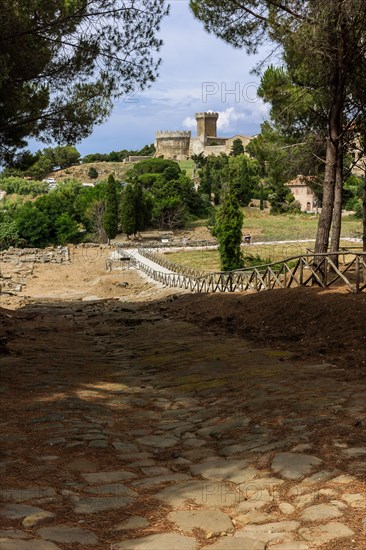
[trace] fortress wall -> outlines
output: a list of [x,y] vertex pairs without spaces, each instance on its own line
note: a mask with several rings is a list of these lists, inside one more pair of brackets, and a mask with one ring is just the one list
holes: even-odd
[[189,157],[190,142],[191,138],[191,132],[157,132],[155,136],[155,146],[156,150],[155,157],[163,156],[168,159],[174,159],[181,155]]
[[218,156],[222,153],[226,154],[226,146],[224,145],[218,145],[216,146],[205,146],[204,151],[204,156],[206,157],[211,155]]
[[189,156],[196,155],[198,155],[204,151],[204,146],[202,140],[199,138],[191,138],[190,143]]
[[245,149],[251,140],[251,137],[248,136],[236,135],[226,140],[226,154],[230,154],[234,140],[237,139],[241,139],[241,140]]

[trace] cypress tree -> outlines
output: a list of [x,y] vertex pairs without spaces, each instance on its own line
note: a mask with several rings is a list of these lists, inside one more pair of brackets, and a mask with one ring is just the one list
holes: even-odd
[[235,190],[229,186],[224,198],[217,217],[217,222],[215,230],[215,234],[219,241],[219,251],[222,271],[229,271],[239,269],[243,267],[243,260],[240,246],[242,237],[243,214],[236,196]]
[[123,194],[122,204],[121,209],[121,219],[122,231],[128,236],[136,233],[136,218],[135,197],[135,193],[133,188],[131,184],[127,185]]
[[103,225],[109,241],[117,236],[118,230],[118,204],[116,183],[113,175],[109,175],[107,183],[106,188],[105,211]]

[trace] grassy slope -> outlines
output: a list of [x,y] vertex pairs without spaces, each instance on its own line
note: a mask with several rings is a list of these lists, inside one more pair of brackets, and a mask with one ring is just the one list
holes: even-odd
[[194,163],[192,160],[186,160],[184,161],[177,161],[182,171],[185,170],[188,177],[192,178],[193,175]]
[[[270,262],[306,253],[306,249],[312,247],[312,243],[296,243],[282,244],[277,246],[268,244],[256,245],[255,242],[277,240],[315,239],[318,220],[318,216],[302,215],[286,215],[274,216],[256,209],[243,208],[244,216],[243,232],[252,234],[254,244],[243,247],[244,255],[258,256]],[[211,271],[219,270],[220,266],[218,251],[212,250],[188,250],[179,252],[169,253],[169,259],[178,263],[199,269]],[[346,238],[356,236],[361,233],[361,220],[357,220],[352,217],[344,217],[342,224],[342,236]],[[341,246],[356,245],[354,243],[343,241]]]
[[[318,216],[304,214],[275,216],[257,209],[247,208],[243,209],[244,216],[243,231],[251,234],[256,241],[263,240],[282,240],[311,239],[315,239],[318,221]],[[352,217],[344,217],[342,223],[342,236],[347,237],[352,237],[361,232],[361,220],[357,220]]]
[[[53,178],[58,182],[67,179],[74,178],[86,183],[92,183],[106,179],[107,179],[110,174],[114,173],[117,179],[123,179],[128,169],[131,168],[132,164],[116,162],[94,162],[87,164],[82,164],[65,169],[50,173],[48,177]],[[88,172],[91,167],[94,167],[97,171],[99,175],[97,179],[93,180],[88,176]]]

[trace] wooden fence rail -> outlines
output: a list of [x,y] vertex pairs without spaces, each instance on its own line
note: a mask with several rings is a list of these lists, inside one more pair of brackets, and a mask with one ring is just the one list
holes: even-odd
[[[309,254],[293,257],[267,265],[245,268],[237,271],[227,272],[204,273],[174,264],[174,273],[168,273],[159,271],[139,260],[131,258],[132,264],[150,277],[166,286],[185,289],[194,292],[200,293],[258,291],[280,288],[290,288],[302,286],[319,286],[323,288],[338,285],[345,285],[351,292],[359,292],[366,289],[366,253],[347,252],[347,261],[343,263],[334,261],[334,257],[343,257],[344,250],[336,253],[326,254]],[[156,263],[161,261],[161,256],[141,250],[140,253]],[[172,267],[173,262],[164,261],[163,265],[173,271]]]

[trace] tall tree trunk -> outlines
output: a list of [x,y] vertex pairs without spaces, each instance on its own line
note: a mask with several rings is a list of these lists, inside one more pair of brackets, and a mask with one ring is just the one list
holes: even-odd
[[329,238],[332,221],[335,193],[338,152],[341,151],[342,117],[344,109],[344,97],[345,93],[344,82],[344,73],[345,69],[344,62],[344,40],[340,39],[336,46],[337,50],[337,63],[332,74],[330,90],[330,106],[328,128],[328,134],[326,146],[326,163],[324,181],[322,211],[319,218],[315,247],[315,253],[324,253],[328,251]]
[[365,166],[364,182],[363,195],[363,199],[362,197],[363,203],[363,248],[363,252],[366,252],[366,164]]
[[[342,218],[342,203],[343,181],[343,145],[340,141],[338,150],[336,168],[335,191],[334,200],[331,241],[330,248],[330,252],[338,252],[340,245],[341,228]],[[332,256],[332,260],[338,267],[338,255]]]
[[315,247],[315,253],[323,253],[327,252],[333,211],[335,192],[336,169],[337,161],[338,139],[334,140],[329,137],[327,139],[326,154],[326,164],[323,188],[323,197],[321,214],[320,214],[317,231]]

